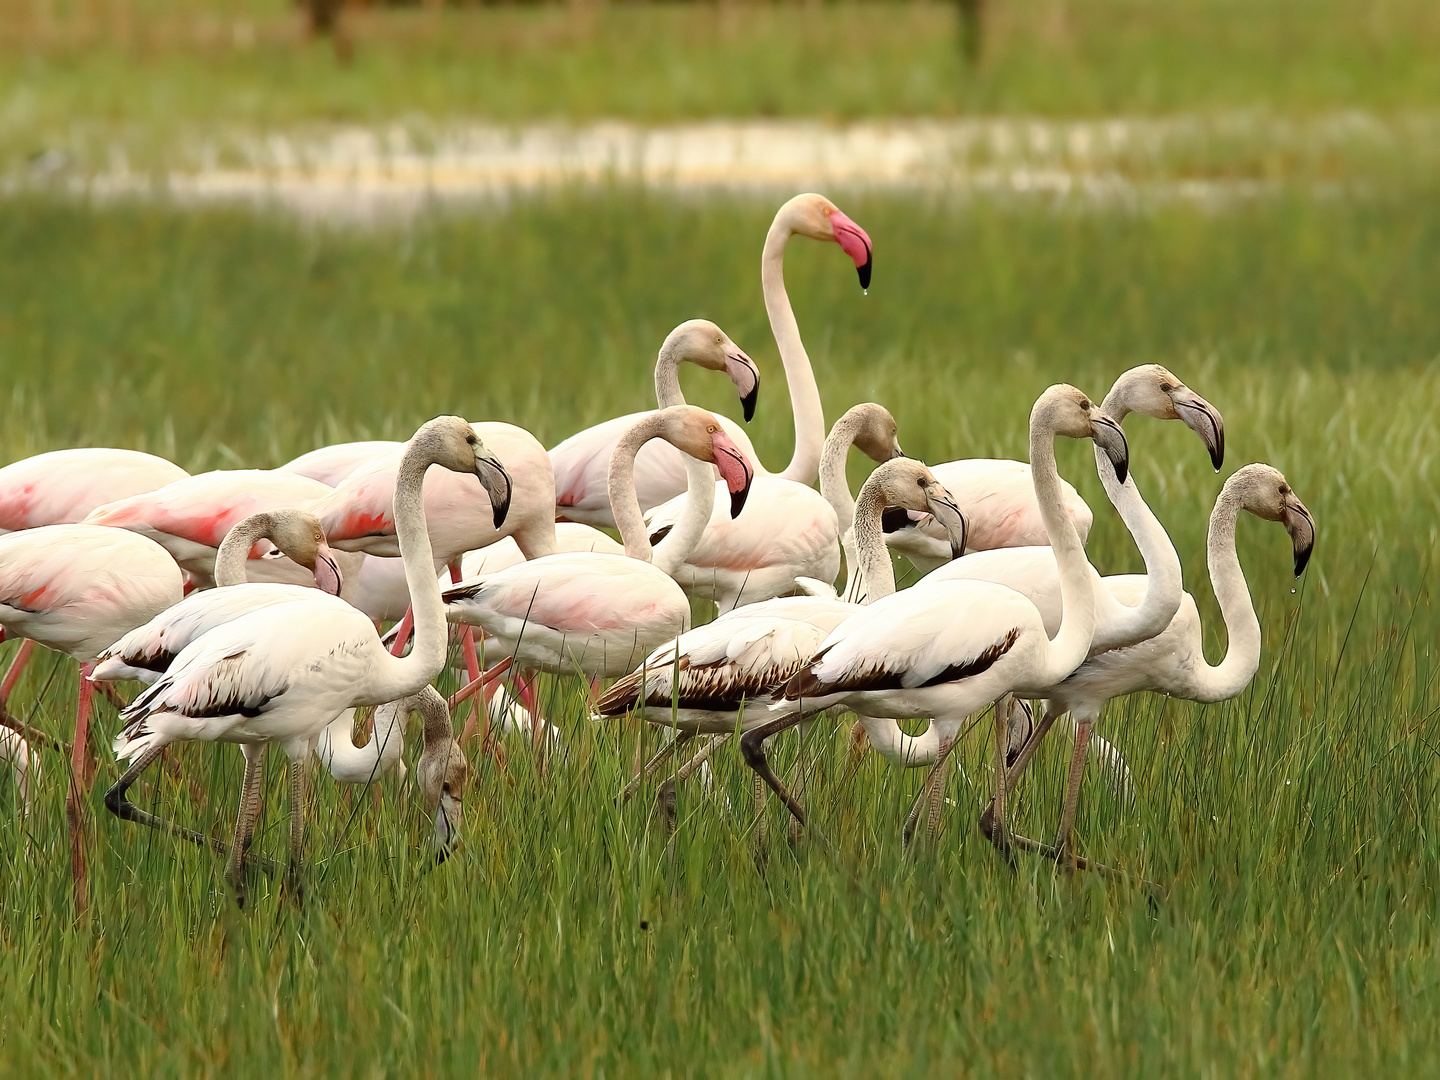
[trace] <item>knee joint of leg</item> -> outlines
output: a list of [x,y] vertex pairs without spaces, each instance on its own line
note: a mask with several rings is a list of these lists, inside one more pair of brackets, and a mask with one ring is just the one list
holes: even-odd
[[741,743],[742,754],[746,763],[754,769],[765,764],[764,737],[755,737],[754,732],[742,736]]

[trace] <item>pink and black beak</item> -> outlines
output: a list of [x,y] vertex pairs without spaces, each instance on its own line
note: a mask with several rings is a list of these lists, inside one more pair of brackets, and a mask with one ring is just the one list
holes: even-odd
[[503,525],[509,510],[513,487],[511,479],[501,463],[494,457],[476,455],[476,473],[490,500],[492,508],[494,526],[497,530]]
[[759,375],[757,365],[743,352],[737,348],[733,352],[726,353],[726,370],[735,386],[742,405],[744,419],[748,423],[753,417],[758,399]]
[[1105,453],[1115,473],[1116,480],[1123,485],[1128,474],[1128,444],[1122,429],[1118,423],[1104,414],[1097,414],[1092,417],[1092,427],[1091,438]]
[[1297,578],[1303,573],[1311,556],[1315,539],[1315,528],[1312,516],[1302,502],[1291,493],[1286,497],[1281,516],[1281,520],[1292,540],[1294,559],[1294,574]]
[[317,552],[313,571],[317,587],[321,590],[334,596],[340,596],[343,586],[343,578],[335,552],[326,543],[322,543]]
[[721,431],[716,431],[712,436],[712,446],[715,464],[725,482],[731,497],[731,519],[738,517],[744,508],[755,472],[744,454],[728,435]]
[[846,253],[854,261],[862,288],[867,290],[871,280],[873,257],[873,251],[870,239],[864,230],[850,218],[837,209],[830,214],[830,221],[836,241]]
[[1201,438],[1210,456],[1214,469],[1218,472],[1223,464],[1225,446],[1224,423],[1219,411],[1212,405],[1184,385],[1173,388],[1169,395],[1179,418]]

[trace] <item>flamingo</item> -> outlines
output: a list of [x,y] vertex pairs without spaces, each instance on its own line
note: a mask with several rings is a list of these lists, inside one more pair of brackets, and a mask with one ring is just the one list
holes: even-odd
[[[845,452],[854,444],[879,463],[901,455],[894,420],[884,408],[870,402],[846,413],[827,437],[821,463],[838,461],[838,475],[823,476],[822,492],[779,476],[756,477],[749,512],[733,521],[715,509],[700,539],[673,575],[691,597],[714,600],[721,613],[797,591],[799,577],[833,584],[840,568],[841,513],[847,529],[852,511],[844,481]],[[667,535],[685,511],[686,500],[679,498],[656,507],[646,519],[653,539]]]
[[[209,587],[216,583],[216,561],[220,545],[237,522],[258,512],[284,507],[306,506],[331,493],[331,489],[318,481],[292,473],[275,470],[218,470],[182,479],[162,488],[103,504],[88,515],[85,523],[127,529],[149,538],[163,546],[198,585]],[[315,572],[282,557],[251,560],[246,566],[248,579],[308,586],[315,585]],[[330,554],[329,558],[348,575],[358,562],[353,556]]]
[[[566,521],[615,527],[608,491],[608,470],[616,442],[648,412],[638,412],[607,420],[568,437],[550,451],[557,496],[556,516]],[[679,364],[688,363],[710,370],[726,372],[740,397],[745,421],[752,419],[758,395],[759,372],[752,360],[713,322],[697,318],[678,325],[666,338],[658,354],[654,376],[657,405],[661,409],[686,403],[679,382]],[[636,461],[636,493],[643,511],[686,490],[684,458],[661,439],[645,446]],[[752,445],[742,429],[728,418],[716,417],[729,438],[753,462],[757,460]]]
[[156,543],[129,531],[79,524],[43,526],[0,536],[0,626],[7,634],[22,637],[71,656],[80,663],[80,678],[72,752],[72,776],[66,801],[76,908],[82,911],[86,905],[86,874],[80,820],[82,790],[88,789],[92,770],[87,748],[94,689],[89,677],[100,654],[123,634],[177,603],[183,594],[182,574],[171,557]]
[[[1044,716],[1004,778],[1006,789],[1019,777],[1055,719],[1068,712],[1075,720],[1077,731],[1056,845],[1049,849],[1020,837],[1012,838],[1075,866],[1069,843],[1078,805],[1084,749],[1104,705],[1113,698],[1142,691],[1159,692],[1178,699],[1210,703],[1233,699],[1249,684],[1259,666],[1262,634],[1234,544],[1239,511],[1282,525],[1291,538],[1296,578],[1305,571],[1315,540],[1314,519],[1280,472],[1267,464],[1245,465],[1226,481],[1211,513],[1207,541],[1207,567],[1229,640],[1223,661],[1213,667],[1204,659],[1202,626],[1193,596],[1185,592],[1178,611],[1162,632],[1129,647],[1114,648],[1089,658],[1067,678],[1048,690]],[[1150,586],[1143,575],[1105,579],[1121,603],[1136,604]],[[1003,789],[982,820],[985,834],[1003,849],[1010,838],[1005,834]]]
[[[621,716],[635,708],[649,724],[674,729],[681,737],[662,750],[627,789],[627,795],[673,753],[676,746],[699,734],[725,735],[770,721],[786,681],[805,665],[829,633],[860,608],[858,604],[820,596],[775,598],[733,610],[655,650],[638,669],[615,683],[596,702],[598,716]],[[858,573],[865,583],[860,595],[873,599],[894,593],[894,571],[882,539],[881,509],[896,506],[932,513],[950,525],[957,548],[964,545],[964,523],[946,492],[922,463],[898,457],[879,465],[865,483],[853,513]]]
[[1035,492],[1061,572],[1064,619],[1052,642],[1034,605],[1014,590],[990,582],[946,581],[884,597],[851,615],[830,634],[814,657],[788,681],[776,710],[782,714],[742,735],[742,750],[749,765],[782,797],[798,822],[804,824],[804,811],[774,775],[765,759],[763,740],[828,707],[843,706],[863,716],[902,718],[921,716],[944,722],[955,731],[969,714],[1008,693],[1021,694],[1058,683],[1086,658],[1094,629],[1095,602],[1083,546],[1063,503],[1053,448],[1056,437],[1090,438],[1105,450],[1121,479],[1128,466],[1128,451],[1122,429],[1077,388],[1059,383],[1040,395],[1030,415],[1030,454]]
[[498,524],[503,523],[512,480],[466,420],[453,416],[436,418],[422,426],[408,445],[395,475],[393,520],[414,606],[415,640],[408,657],[394,657],[386,651],[373,624],[358,610],[317,590],[312,598],[249,613],[190,642],[159,681],[142,693],[122,715],[127,724],[115,740],[115,754],[129,765],[106,795],[106,807],[119,818],[145,824],[205,845],[209,838],[154,816],[128,800],[128,790],[168,744],[180,740],[238,742],[246,757],[245,779],[225,876],[244,904],[243,864],[259,803],[261,761],[266,744],[279,742],[290,763],[291,826],[288,883],[298,898],[304,823],[305,761],[323,730],[345,709],[394,701],[418,692],[435,677],[445,662],[447,630],[424,512],[423,483],[429,465],[476,475],[488,492]]
[[[783,259],[787,241],[796,235],[838,244],[856,265],[862,288],[868,288],[872,269],[871,243],[865,231],[822,195],[802,193],[786,202],[778,211],[767,234],[762,254],[761,280],[766,310],[785,372],[795,426],[795,446],[790,463],[778,475],[805,485],[814,483],[825,437],[823,410],[814,375],[784,284]],[[557,513],[567,519],[602,526],[614,526],[601,478],[609,450],[595,433],[605,424],[560,443],[551,453],[556,463]],[[643,512],[682,494],[688,485],[683,459],[661,447],[640,469],[638,496]],[[743,431],[721,417],[727,433],[752,463],[759,460]],[[613,440],[624,427],[617,427],[607,436]],[[680,403],[678,398],[660,404]]]
[[[1095,448],[1096,469],[1108,497],[1136,541],[1146,565],[1145,588],[1138,604],[1117,598],[1110,584],[1127,578],[1103,578],[1091,567],[1090,574],[1097,614],[1089,655],[1140,642],[1162,631],[1179,608],[1182,592],[1180,560],[1164,529],[1138,491],[1132,474],[1119,482],[1103,449]],[[1216,469],[1223,463],[1224,427],[1220,412],[1160,365],[1145,365],[1126,370],[1115,382],[1101,406],[1102,413],[1121,423],[1132,411],[1163,420],[1181,420],[1200,436]],[[1026,597],[1040,613],[1049,634],[1056,634],[1062,619],[1061,580],[1055,553],[1048,545],[994,549],[971,553],[939,567],[922,579],[922,586],[945,580],[989,581],[1007,586]],[[934,765],[927,791],[941,780],[949,745],[937,738],[924,738],[911,744],[908,765]],[[890,721],[868,720],[863,729],[886,745],[895,743],[899,726]],[[1096,752],[1123,772],[1123,761],[1107,741],[1095,740]],[[1007,760],[1020,750],[1025,733],[1012,731],[1007,739]],[[919,800],[905,830],[907,841],[919,811]],[[896,730],[880,732],[887,723]],[[931,816],[932,831],[939,820]]]
[[[513,656],[519,668],[557,673],[578,673],[592,679],[623,674],[659,643],[675,638],[689,625],[690,601],[670,576],[709,518],[715,489],[711,480],[712,466],[719,469],[729,492],[731,513],[739,513],[752,480],[751,466],[714,416],[694,406],[679,405],[641,416],[615,444],[608,482],[627,557],[588,552],[557,554],[519,564],[452,587],[444,592],[450,621],[480,626],[505,656]],[[639,448],[660,437],[690,456],[692,505],[669,539],[653,547],[646,533],[635,491],[634,474]]]
[[27,742],[21,732],[0,725],[0,762],[10,765],[20,800],[22,817],[28,816],[31,806],[31,789],[40,772],[38,756]]
[[373,458],[398,451],[405,444],[392,440],[373,440],[342,443],[321,447],[301,455],[278,467],[278,471],[291,472],[323,483],[333,489],[358,468]]

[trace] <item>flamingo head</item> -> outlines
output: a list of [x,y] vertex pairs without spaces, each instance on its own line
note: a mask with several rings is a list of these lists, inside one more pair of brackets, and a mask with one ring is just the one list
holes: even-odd
[[1268,465],[1256,463],[1244,466],[1226,481],[1221,497],[1237,494],[1242,508],[1260,518],[1281,523],[1291,538],[1294,558],[1294,573],[1297,578],[1304,570],[1310,558],[1315,540],[1315,527],[1312,515],[1295,494],[1282,473]]
[[1090,398],[1076,387],[1066,384],[1057,384],[1048,388],[1037,400],[1031,414],[1031,429],[1049,426],[1055,435],[1078,439],[1091,439],[1104,451],[1113,468],[1117,481],[1123,484],[1128,473],[1128,445],[1119,423],[1105,412]]
[[513,486],[503,464],[488,450],[468,420],[458,416],[438,416],[421,425],[401,459],[401,469],[405,468],[405,459],[415,454],[432,464],[460,473],[474,473],[490,499],[496,529],[505,524],[505,515],[510,512],[510,496]]
[[837,425],[837,429],[847,419],[858,424],[852,443],[875,462],[883,462],[904,456],[898,440],[898,426],[892,414],[883,406],[872,402],[853,406]]
[[297,508],[283,508],[267,513],[266,536],[273,546],[259,557],[268,558],[286,557],[312,571],[318,589],[338,597],[344,584],[337,554],[328,544],[320,521],[312,512]]
[[733,383],[741,402],[745,421],[750,421],[753,417],[758,397],[759,373],[755,362],[742,350],[713,322],[703,319],[694,319],[681,324],[672,331],[661,348],[662,356],[674,349],[680,359],[710,370],[724,371]]
[[434,817],[433,832],[437,861],[443,861],[456,847],[463,819],[464,795],[470,776],[469,765],[454,735],[448,704],[434,688],[428,686],[400,703],[405,710],[419,712],[423,721],[424,747],[416,773],[426,809]]
[[664,437],[684,453],[715,465],[731,496],[731,518],[738,517],[744,507],[754,475],[754,469],[745,455],[712,414],[693,406],[684,405],[669,408],[661,411],[664,422]]
[[966,522],[954,498],[923,463],[907,458],[893,458],[876,468],[861,490],[860,501],[878,497],[883,507],[930,515],[946,529],[950,542],[952,559],[964,554],[966,543]]
[[1107,414],[1120,421],[1131,411],[1162,420],[1179,420],[1197,434],[1209,453],[1213,467],[1218,471],[1223,464],[1225,444],[1223,417],[1216,408],[1189,388],[1177,377],[1161,365],[1149,364],[1130,369],[1117,379],[1105,401],[1104,407]]
[[826,197],[812,193],[807,193],[795,197],[785,204],[777,215],[777,222],[785,221],[792,232],[822,241],[834,241],[851,257],[857,269],[862,289],[868,289],[871,278],[873,249],[870,239],[864,229],[842,212]]

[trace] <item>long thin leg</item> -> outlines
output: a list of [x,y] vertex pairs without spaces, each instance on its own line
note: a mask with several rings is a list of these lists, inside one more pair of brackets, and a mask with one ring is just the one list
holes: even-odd
[[929,803],[927,819],[927,842],[933,846],[937,837],[944,804],[944,796],[948,774],[947,768],[948,758],[957,740],[953,739],[943,739],[940,746],[940,752],[936,770],[933,770],[930,782]]
[[303,888],[301,874],[306,806],[307,776],[306,770],[307,760],[306,755],[290,762],[290,848],[286,879],[287,891],[297,903],[303,901]]
[[238,907],[244,908],[246,900],[246,892],[244,880],[244,860],[253,839],[254,822],[259,812],[263,787],[263,769],[265,748],[263,744],[242,744],[241,748],[245,758],[245,771],[235,829],[224,876],[233,890]]
[[[474,628],[468,624],[463,626],[461,637],[461,647],[466,669],[468,682],[473,682],[480,678],[481,670],[475,643]],[[464,726],[467,731],[472,724],[478,726],[481,721],[482,702],[478,699],[472,703],[471,716]],[[452,583],[458,584],[463,578],[460,562],[453,562],[448,566]]]
[[902,830],[902,844],[908,848],[917,829],[922,811],[930,804],[936,784],[943,792],[944,784],[943,779],[948,757],[956,744],[956,738],[942,741],[935,761],[913,803]]
[[806,819],[803,807],[794,799],[771,769],[765,754],[764,743],[767,739],[789,728],[804,722],[807,716],[804,712],[799,712],[763,724],[745,733],[741,739],[742,753],[746,762],[775,794],[780,797],[800,825],[804,826]]
[[691,732],[678,732],[676,737],[665,744],[635,775],[622,791],[619,798],[619,803],[627,802],[645,782],[651,778],[679,749],[694,737]]
[[1076,717],[1077,727],[1067,783],[1067,790],[1055,847],[1066,870],[1076,869],[1070,849],[1070,837],[1076,815],[1087,747],[1093,727],[1094,718],[1088,712]]
[[390,650],[392,655],[398,657],[403,655],[414,625],[413,607],[408,607],[398,627]]
[[71,776],[66,798],[66,814],[70,841],[74,902],[77,914],[83,913],[88,905],[87,874],[84,839],[83,796],[89,789],[92,771],[89,764],[88,743],[89,720],[93,705],[94,684],[88,679],[94,665],[84,664],[81,668],[74,737],[72,745]]
[[14,687],[28,663],[35,647],[34,640],[24,639],[12,660],[0,685],[0,706],[7,702]]
[[[1064,710],[1052,702],[1047,702],[1045,711],[1040,722],[1034,729],[1015,761],[1006,770],[1006,791],[1013,789],[1041,743]],[[997,849],[1004,851],[1001,834],[996,831],[996,805],[993,799],[980,818],[980,830]],[[1016,836],[1007,833],[1003,838],[1005,843],[1014,842]]]

